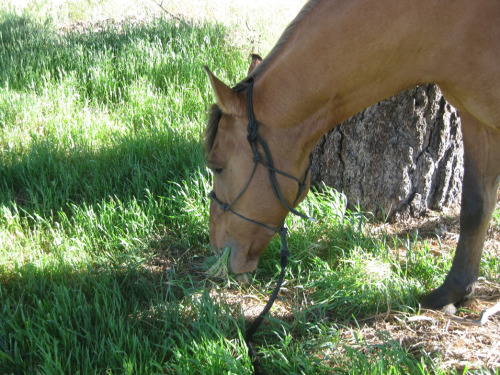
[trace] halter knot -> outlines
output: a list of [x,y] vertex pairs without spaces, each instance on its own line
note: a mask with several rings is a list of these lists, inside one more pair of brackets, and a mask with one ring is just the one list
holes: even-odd
[[254,122],[252,125],[252,122],[249,122],[248,127],[248,133],[247,138],[249,142],[255,142],[257,138],[258,128],[258,123]]

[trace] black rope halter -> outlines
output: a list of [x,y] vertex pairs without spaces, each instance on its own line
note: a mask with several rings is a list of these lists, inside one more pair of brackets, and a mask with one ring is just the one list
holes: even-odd
[[[261,374],[262,372],[256,351],[253,344],[253,336],[263,320],[265,316],[271,308],[277,296],[282,285],[286,266],[289,254],[287,239],[288,230],[284,219],[280,227],[272,227],[247,217],[232,209],[233,206],[244,193],[250,184],[256,171],[257,167],[259,163],[268,169],[270,184],[275,195],[286,209],[293,214],[305,219],[314,220],[314,219],[298,211],[289,205],[284,199],[282,195],[277,180],[276,173],[294,180],[298,183],[299,189],[295,200],[293,204],[294,205],[307,187],[306,181],[309,171],[309,167],[306,171],[303,181],[289,174],[275,168],[269,148],[262,138],[258,135],[259,123],[255,118],[253,107],[253,86],[256,81],[252,78],[248,90],[248,113],[249,121],[247,138],[252,150],[254,165],[252,171],[248,180],[238,195],[233,199],[231,203],[223,203],[216,196],[214,190],[209,194],[209,198],[221,208],[224,212],[230,212],[243,219],[254,224],[279,234],[282,240],[281,259],[281,270],[277,284],[270,297],[265,307],[247,330],[245,340],[249,349],[249,353],[254,367],[254,374]],[[265,162],[262,157],[258,150],[259,144],[262,149],[265,157]]]

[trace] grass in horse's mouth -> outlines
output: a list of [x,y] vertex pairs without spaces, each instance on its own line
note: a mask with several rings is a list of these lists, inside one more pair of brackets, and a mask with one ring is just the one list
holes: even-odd
[[221,278],[227,278],[229,273],[229,258],[231,249],[228,245],[224,250],[217,254],[207,259],[206,264],[208,268],[205,273],[210,277]]

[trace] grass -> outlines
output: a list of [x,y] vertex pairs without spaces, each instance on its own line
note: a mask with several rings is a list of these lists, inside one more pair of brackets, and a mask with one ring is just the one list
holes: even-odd
[[[227,258],[215,258],[208,246],[208,192],[211,186],[201,144],[206,109],[214,99],[202,67],[206,63],[225,81],[236,84],[247,70],[247,52],[234,46],[234,29],[223,24],[155,18],[146,22],[104,23],[98,28],[61,31],[53,14],[40,1],[22,11],[4,6],[0,11],[0,373],[17,374],[178,374],[249,374],[251,368],[243,338],[246,320],[240,306],[227,300],[226,294],[251,293],[264,301],[279,272],[279,239],[273,240],[249,286],[239,285],[229,276],[221,281],[217,277]],[[267,372],[294,374],[349,373],[441,373],[440,364],[424,354],[417,358],[388,336],[384,345],[374,346],[357,337],[358,350],[341,339],[340,330],[358,320],[390,309],[411,312],[418,310],[417,298],[425,291],[439,284],[451,260],[451,253],[435,258],[427,244],[416,237],[401,243],[387,236],[371,234],[366,213],[347,210],[343,196],[326,188],[308,197],[301,208],[319,220],[315,224],[289,217],[291,258],[287,272],[284,299],[290,301],[290,315],[287,319],[271,318],[268,326],[257,335],[263,365]],[[75,21],[92,13],[92,9],[69,1],[64,21]],[[498,262],[483,261],[482,273],[494,280],[500,273]],[[407,256],[401,260],[390,248],[404,246]],[[343,357],[337,354],[339,347],[345,349]]]

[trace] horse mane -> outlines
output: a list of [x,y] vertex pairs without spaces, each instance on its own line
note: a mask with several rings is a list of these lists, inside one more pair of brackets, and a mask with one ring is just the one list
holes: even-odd
[[[234,92],[240,93],[248,88],[250,82],[262,72],[266,67],[278,54],[286,43],[288,42],[299,23],[308,15],[321,0],[309,0],[303,7],[299,13],[295,18],[288,26],[283,33],[276,44],[271,51],[266,57],[248,76],[233,87]],[[204,135],[204,146],[206,157],[209,154],[213,146],[219,123],[223,113],[219,106],[217,104],[213,104],[210,109],[208,123]]]
[[282,34],[276,44],[270,52],[265,58],[249,75],[236,85],[232,88],[237,92],[240,92],[245,90],[249,86],[250,82],[262,72],[267,66],[278,54],[291,37],[296,28],[302,21],[315,7],[321,0],[309,0],[303,7],[295,18],[288,26]]

